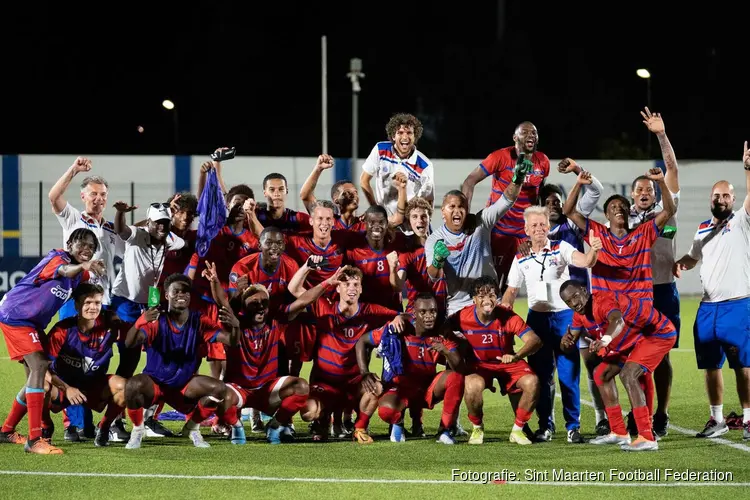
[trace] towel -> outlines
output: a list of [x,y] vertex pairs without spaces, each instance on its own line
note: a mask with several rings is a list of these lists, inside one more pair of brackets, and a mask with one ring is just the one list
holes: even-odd
[[206,183],[198,204],[199,222],[196,241],[196,251],[200,257],[205,257],[208,251],[211,242],[219,233],[225,224],[227,217],[227,210],[223,193],[221,189],[215,169],[210,169],[207,174]]
[[383,370],[381,378],[383,382],[391,382],[397,376],[403,374],[402,353],[402,339],[395,331],[391,325],[386,326],[377,350],[379,355],[383,360]]

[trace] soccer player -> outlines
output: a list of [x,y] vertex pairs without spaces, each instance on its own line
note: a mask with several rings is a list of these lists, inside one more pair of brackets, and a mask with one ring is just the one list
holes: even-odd
[[51,376],[50,398],[52,411],[57,412],[72,404],[82,404],[88,408],[98,412],[106,411],[97,429],[94,443],[98,447],[109,445],[109,427],[117,416],[123,411],[125,404],[125,379],[116,375],[107,375],[113,352],[113,346],[117,338],[117,329],[113,328],[114,318],[108,314],[102,314],[102,302],[104,291],[100,285],[83,283],[74,288],[72,299],[76,307],[77,315],[60,321],[51,330],[46,340],[48,356],[53,360],[49,369]]
[[[680,298],[672,271],[676,256],[676,231],[677,227],[676,216],[672,216],[667,223],[651,249],[653,279],[654,307],[668,318],[676,328],[677,336],[674,348],[679,347],[679,338],[681,325],[680,316]],[[676,156],[665,131],[664,121],[659,113],[652,113],[646,108],[641,113],[643,120],[649,131],[655,134],[659,142],[666,171],[664,180],[669,191],[661,191],[662,197],[666,196],[671,197],[676,208],[678,208],[680,191]],[[639,176],[633,181],[631,196],[633,200],[630,216],[630,227],[633,228],[654,218],[663,208],[663,202],[656,202],[654,182],[643,176]],[[672,367],[668,353],[653,374],[658,405],[653,416],[654,433],[659,437],[667,436],[669,422],[668,409],[672,380]]]
[[[565,203],[564,213],[584,234],[585,241],[590,244],[589,239],[590,234],[602,240],[602,249],[599,253],[596,265],[592,268],[591,291],[595,294],[601,292],[621,292],[637,298],[647,298],[653,300],[653,291],[651,265],[651,248],[677,209],[671,197],[663,197],[664,208],[652,220],[633,229],[629,228],[630,204],[626,197],[616,194],[611,196],[604,202],[604,211],[609,227],[592,220],[576,210],[575,205],[581,186],[592,182],[590,173],[585,171],[580,174]],[[646,176],[651,181],[655,182],[663,192],[667,191],[664,174],[659,168],[651,168]]]
[[[295,376],[279,376],[279,345],[282,339],[281,322],[287,322],[310,303],[318,299],[326,287],[336,286],[338,274],[334,273],[332,277],[305,293],[291,304],[282,306],[274,313],[275,319],[269,319],[270,293],[262,284],[252,284],[241,292],[242,305],[241,326],[242,332],[236,345],[227,347],[227,373],[224,379],[228,387],[221,411],[221,421],[231,426],[231,444],[246,444],[246,439],[243,425],[238,416],[238,409],[253,408],[269,415],[275,415],[274,420],[266,426],[267,437],[271,445],[294,439],[291,424],[293,415],[307,406],[309,387],[305,380]],[[229,307],[213,266],[209,266],[205,273],[210,282],[217,301],[225,308]]]
[[[364,232],[366,228],[364,223],[356,213],[359,206],[359,195],[356,187],[350,180],[340,180],[333,184],[330,193],[334,208],[335,216],[332,222],[332,229]],[[334,166],[334,159],[330,155],[322,154],[318,158],[315,166],[300,190],[300,197],[311,218],[311,224],[314,229],[315,225],[313,220],[315,216],[314,212],[320,205],[314,194],[317,183],[323,171],[330,169]]]
[[257,209],[256,214],[259,221],[264,227],[271,226],[276,227],[284,233],[297,233],[304,230],[308,230],[310,216],[306,213],[294,211],[286,207],[286,203],[288,192],[288,187],[286,177],[279,173],[269,173],[263,180],[263,193],[266,199],[266,207]]
[[701,260],[700,276],[704,292],[694,323],[694,340],[698,368],[705,371],[705,379],[710,408],[710,417],[704,429],[696,437],[713,438],[729,432],[723,413],[723,384],[722,366],[727,358],[736,375],[738,396],[743,409],[743,438],[750,441],[750,343],[747,332],[750,327],[750,255],[747,244],[750,233],[750,151],[745,141],[743,159],[746,181],[747,193],[742,206],[734,211],[735,196],[733,186],[725,180],[715,183],[711,192],[711,212],[713,217],[699,225],[689,252],[675,263],[674,273],[678,279],[683,271],[693,269]]
[[240,335],[238,320],[228,308],[222,308],[219,312],[219,323],[198,312],[189,310],[192,281],[184,275],[173,274],[165,282],[169,310],[162,315],[157,308],[150,308],[142,314],[128,332],[124,344],[128,349],[146,344],[147,362],[143,372],[130,378],[127,383],[125,393],[128,416],[134,424],[126,449],[140,448],[142,440],[146,433],[143,421],[143,408],[158,404],[163,401],[184,414],[192,413],[192,417],[185,423],[183,434],[187,432],[195,447],[206,448],[211,446],[204,441],[199,429],[199,424],[213,413],[223,402],[226,390],[224,383],[212,377],[197,375],[205,344],[218,341],[230,345],[236,345]]
[[514,205],[520,193],[522,184],[531,167],[531,162],[519,161],[513,170],[512,180],[503,193],[494,203],[477,214],[470,217],[468,200],[462,192],[457,190],[450,191],[444,196],[441,210],[445,224],[429,236],[425,245],[425,257],[428,265],[427,272],[433,281],[445,278],[448,290],[448,315],[453,314],[471,303],[471,288],[473,280],[484,275],[495,275],[491,257],[490,233],[494,224]]
[[[637,298],[630,294],[614,293],[600,293],[590,294],[583,284],[570,280],[561,285],[559,293],[568,306],[575,311],[572,326],[561,342],[561,349],[568,350],[574,349],[582,330],[596,340],[589,347],[603,359],[596,369],[595,378],[607,411],[612,433],[592,439],[591,444],[619,444],[624,451],[651,451],[659,448],[652,430],[651,397],[643,392],[650,381],[650,375],[670,350],[676,339],[676,330],[667,318],[654,308],[652,299]],[[618,374],[628,394],[638,431],[638,438],[632,442],[625,425],[617,395],[614,378]]]
[[[389,381],[383,380],[383,393],[378,402],[378,413],[381,419],[391,425],[391,442],[405,442],[402,412],[407,408],[417,407],[431,409],[440,401],[444,402],[437,441],[446,444],[456,444],[449,431],[455,426],[464,389],[464,362],[455,343],[439,335],[438,326],[439,313],[436,300],[430,292],[418,294],[415,300],[414,321],[406,324],[403,333],[397,337],[402,347],[400,360],[404,371]],[[369,350],[382,345],[381,356],[388,360],[388,345],[383,346],[382,341],[387,338],[389,326],[384,326],[361,336],[356,345],[357,361],[365,390],[363,399],[377,399],[377,385],[381,380],[369,370]],[[436,373],[437,363],[446,365],[446,370]]]
[[181,192],[172,196],[167,200],[171,213],[171,232],[185,241],[185,246],[178,250],[172,250],[168,252],[165,258],[163,271],[160,276],[159,286],[161,289],[166,278],[175,273],[183,274],[189,266],[195,247],[195,243],[197,236],[197,231],[191,227],[197,214],[198,199],[190,192]]
[[[106,275],[101,277],[104,292],[103,305],[108,306],[111,301],[111,285],[116,275],[114,261],[116,257],[122,257],[124,250],[124,243],[116,235],[113,223],[104,218],[108,193],[108,182],[100,176],[87,176],[82,180],[80,196],[84,206],[84,212],[78,210],[65,200],[64,195],[73,179],[79,174],[91,172],[92,162],[86,157],[78,157],[47,194],[54,213],[63,230],[63,246],[75,228],[84,228],[92,230],[98,238],[98,250],[93,259],[103,259],[107,271]],[[65,431],[65,440],[79,441],[82,434],[88,437],[94,437],[94,431],[91,412],[78,405],[66,409],[65,416],[71,420]],[[76,315],[76,310],[73,301],[67,301],[58,313],[59,320]],[[68,420],[64,418],[64,423]]]
[[536,127],[530,122],[523,122],[516,127],[513,137],[514,145],[494,151],[475,169],[467,177],[460,188],[467,200],[467,210],[471,205],[474,186],[488,176],[492,176],[492,190],[486,207],[491,207],[511,184],[516,182],[514,167],[520,161],[526,160],[532,165],[520,180],[522,187],[516,203],[509,211],[493,222],[492,237],[492,253],[496,274],[503,290],[511,263],[518,249],[518,244],[524,237],[523,211],[529,206],[537,203],[540,188],[550,171],[549,159],[545,154],[537,150],[539,137]]
[[[400,113],[392,116],[385,127],[388,140],[376,144],[362,166],[363,171],[360,178],[360,185],[371,206],[381,205],[385,208],[389,217],[397,213],[398,193],[391,183],[395,174],[400,172],[408,178],[406,189],[406,203],[416,196],[424,198],[432,204],[434,200],[435,180],[433,165],[425,155],[416,149],[417,144],[423,133],[422,123],[413,115]],[[375,179],[374,191],[371,183]]]
[[540,380],[540,394],[536,409],[540,422],[536,437],[539,441],[550,441],[555,430],[553,413],[555,389],[554,373],[556,367],[561,390],[568,443],[584,443],[580,431],[580,357],[578,352],[566,353],[559,349],[560,342],[572,321],[573,312],[559,297],[559,286],[570,278],[569,267],[590,268],[596,263],[598,252],[601,248],[601,240],[591,234],[589,239],[591,247],[586,254],[579,251],[565,241],[550,241],[548,235],[550,228],[548,209],[537,206],[530,206],[523,212],[526,222],[525,231],[531,241],[531,255],[516,254],[510,269],[506,290],[501,305],[511,310],[521,286],[525,284],[528,295],[528,314],[526,322],[541,339],[544,345],[527,360],[529,364]]
[[375,205],[368,208],[364,216],[366,231],[363,236],[351,237],[351,242],[346,251],[345,257],[346,261],[358,267],[363,273],[363,292],[362,301],[367,303],[380,305],[398,311],[402,310],[402,303],[399,289],[394,290],[391,284],[392,278],[396,273],[389,262],[389,258],[397,263],[398,259],[398,253],[404,252],[405,246],[404,233],[389,231],[388,215],[382,206]]
[[[356,343],[362,335],[389,322],[400,332],[406,319],[393,310],[381,306],[359,302],[362,291],[362,273],[358,268],[351,266],[344,266],[338,275],[338,300],[332,303],[326,300],[318,300],[310,305],[313,316],[317,318],[317,351],[310,377],[313,385],[312,397],[319,400],[324,409],[320,413],[325,417],[316,421],[313,440],[326,440],[328,433],[328,421],[325,416],[349,407],[357,407],[364,390],[358,370],[355,347]],[[361,443],[372,442],[366,432],[369,421],[368,414],[372,416],[377,406],[376,399],[371,407],[364,407],[359,403],[359,413],[355,424],[354,439]]]
[[[29,424],[29,434],[25,446],[25,451],[40,454],[63,454],[62,450],[51,445],[48,439],[42,438],[42,413],[45,399],[44,380],[50,362],[44,351],[42,341],[45,337],[45,329],[78,284],[91,278],[89,270],[101,277],[106,274],[106,266],[102,260],[92,260],[93,255],[97,252],[99,243],[95,233],[87,229],[80,228],[72,231],[67,241],[67,250],[58,249],[50,251],[47,256],[14,286],[0,301],[0,330],[3,334],[10,358],[15,361],[23,361],[28,372],[25,393]],[[0,432],[0,441],[21,443],[23,438],[14,432]],[[8,419],[13,420],[14,414],[23,410],[16,405],[16,399]]]
[[[538,350],[543,343],[518,315],[511,310],[497,306],[499,287],[493,276],[482,276],[474,281],[470,290],[474,304],[464,307],[457,313],[449,317],[446,326],[446,337],[458,335],[462,338],[463,348],[469,352],[464,357],[468,365],[465,385],[464,400],[468,409],[468,417],[474,426],[468,444],[482,444],[484,437],[483,412],[483,390],[488,389],[494,392],[493,381],[497,378],[503,395],[507,393],[517,416],[508,440],[519,445],[528,445],[532,443],[525,434],[523,430],[533,413],[539,394],[539,383],[537,377],[524,359]],[[516,353],[514,348],[514,336],[521,338],[525,345]]]

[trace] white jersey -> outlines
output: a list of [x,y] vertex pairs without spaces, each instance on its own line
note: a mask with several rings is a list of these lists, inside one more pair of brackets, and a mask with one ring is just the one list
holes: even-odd
[[[666,284],[674,282],[674,277],[672,271],[676,258],[677,247],[676,240],[677,223],[675,214],[667,223],[651,249],[653,285]],[[643,212],[638,212],[633,205],[631,209],[629,220],[630,229],[634,229],[644,222],[654,219],[664,208],[661,201],[649,209]],[[679,205],[679,192],[671,195],[677,208]]]
[[116,256],[123,257],[125,244],[115,232],[113,222],[104,220],[101,224],[85,212],[81,212],[68,203],[64,209],[56,216],[63,230],[63,248],[66,248],[68,238],[75,229],[83,228],[91,230],[97,237],[99,245],[97,252],[93,255],[93,259],[102,259],[106,268],[106,276],[98,276],[98,283],[104,288],[103,304],[107,305],[111,304],[111,286],[115,279],[115,273],[114,260]]
[[716,226],[713,218],[700,224],[688,254],[691,258],[701,261],[700,275],[703,289],[703,302],[718,302],[745,297],[750,295],[750,217],[743,206],[732,214],[725,224]]
[[570,278],[568,266],[572,264],[573,253],[577,250],[565,241],[556,241],[552,242],[548,239],[545,243],[543,250],[538,254],[532,253],[526,257],[516,254],[510,268],[508,276],[508,287],[519,288],[525,283],[527,291],[529,309],[538,312],[557,312],[569,309],[560,296],[559,290],[561,285]]
[[378,204],[384,207],[390,216],[397,212],[398,192],[392,185],[392,180],[395,173],[400,172],[404,173],[408,179],[406,189],[407,201],[417,196],[426,198],[434,196],[434,168],[429,159],[415,148],[413,154],[407,159],[401,159],[396,153],[390,140],[377,143],[361,168],[373,177],[375,198]]
[[174,250],[178,250],[184,247],[185,243],[183,239],[170,232],[166,239],[165,245],[161,245],[157,248],[150,244],[150,235],[146,229],[129,226],[132,234],[125,242],[125,251],[121,270],[114,283],[112,295],[122,297],[140,304],[146,304],[148,300],[148,290],[150,286],[156,286],[164,266],[165,253]]
[[427,266],[431,266],[434,255],[434,247],[437,241],[442,240],[451,252],[444,265],[443,269],[448,291],[448,300],[447,312],[449,316],[472,303],[470,292],[474,280],[484,275],[493,276],[497,281],[497,274],[493,265],[490,241],[491,231],[494,225],[514,204],[502,195],[493,205],[482,210],[477,216],[478,227],[469,235],[464,232],[456,233],[451,232],[444,224],[428,236],[425,245],[425,257]]

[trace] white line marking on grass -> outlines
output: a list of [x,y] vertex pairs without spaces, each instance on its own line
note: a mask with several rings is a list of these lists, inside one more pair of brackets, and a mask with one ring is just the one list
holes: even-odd
[[482,485],[486,484],[495,485],[561,486],[579,487],[584,486],[613,487],[750,487],[750,483],[716,482],[602,482],[552,481],[548,482],[526,481],[497,482],[491,481],[487,483],[479,482],[445,480],[395,479],[349,478],[320,478],[244,476],[212,475],[197,475],[118,473],[57,472],[47,471],[18,471],[0,470],[0,475],[34,476],[116,478],[173,479],[252,481],[265,482],[341,483],[412,484],[433,484]]
[[[722,438],[709,438],[709,440],[738,450],[750,453],[750,446],[749,446]],[[674,424],[668,424],[668,428],[685,435],[692,436],[694,437],[699,431],[694,430],[673,425]],[[593,402],[581,398],[581,403],[592,408],[596,408]],[[561,398],[560,392],[556,392],[556,397]],[[623,415],[627,415],[627,412],[623,411]],[[701,439],[700,437],[695,439]]]

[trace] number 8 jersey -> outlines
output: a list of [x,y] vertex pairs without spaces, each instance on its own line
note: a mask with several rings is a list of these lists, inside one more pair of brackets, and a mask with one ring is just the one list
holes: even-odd
[[499,358],[506,354],[514,354],[514,336],[523,337],[527,332],[531,331],[522,318],[512,311],[498,307],[494,308],[493,319],[488,323],[483,323],[478,317],[475,305],[468,305],[448,319],[449,325],[454,332],[460,332],[461,336],[466,339],[471,346],[474,354],[475,360],[480,363],[500,364]]

